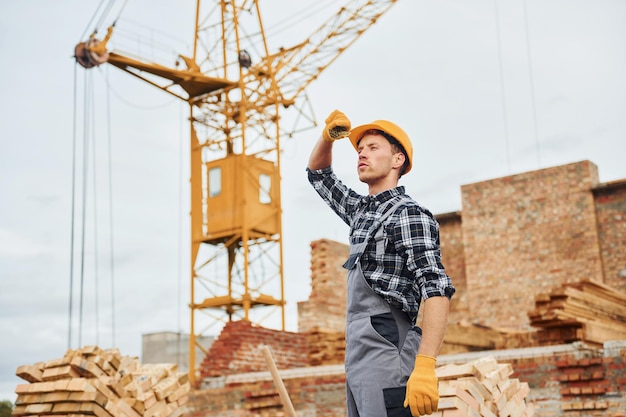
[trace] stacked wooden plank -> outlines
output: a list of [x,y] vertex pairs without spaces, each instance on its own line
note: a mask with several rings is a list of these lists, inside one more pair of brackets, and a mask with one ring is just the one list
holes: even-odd
[[187,373],[179,373],[176,364],[141,364],[136,357],[122,356],[117,349],[104,350],[96,346],[87,346],[77,350],[68,350],[62,358],[18,367],[16,375],[28,382],[17,386],[15,392],[17,396],[13,416],[36,416],[41,415],[59,417],[73,416],[122,417],[178,417],[185,411],[184,405],[187,401],[190,390],[190,385]]
[[344,363],[345,355],[345,332],[327,331],[319,329],[315,329],[307,333],[308,356],[307,359],[309,366],[314,366],[336,364],[340,364]]
[[626,294],[596,281],[586,280],[580,282],[566,284],[553,289],[550,293],[538,295],[535,300],[535,309],[528,313],[531,325],[539,329],[537,335],[539,344],[545,345],[569,343],[576,341],[582,341],[594,344],[602,344],[607,341],[626,339]]
[[439,354],[451,354],[478,351],[508,349],[536,346],[535,332],[507,330],[508,329],[498,329],[479,324],[466,321],[448,323],[442,348]]
[[493,350],[498,345],[502,345],[502,334],[496,330],[473,323],[465,322],[448,323],[443,346],[440,354],[448,354],[474,351],[489,350]]
[[510,364],[500,364],[492,357],[487,357],[461,364],[452,364],[439,367],[435,370],[439,380],[439,400],[438,411],[432,414],[433,417],[528,417],[534,416],[534,405],[526,402],[526,398],[530,391],[529,385],[509,376],[514,372]]

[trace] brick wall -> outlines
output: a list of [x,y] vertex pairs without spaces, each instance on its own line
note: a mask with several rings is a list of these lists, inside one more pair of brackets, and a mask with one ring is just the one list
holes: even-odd
[[289,368],[306,366],[308,361],[306,334],[286,332],[255,326],[245,320],[240,320],[227,323],[218,337],[211,346],[199,369],[201,379],[211,377],[266,370],[267,366],[261,348],[265,345],[269,346],[276,358],[275,360],[278,367]]
[[603,184],[593,189],[597,218],[597,224],[605,279],[604,283],[615,288],[626,292],[626,180]]
[[[226,381],[222,387],[193,391],[187,404],[188,411],[184,417],[231,417],[235,416],[258,417],[284,417],[286,414],[277,390],[269,375],[250,375],[248,379],[243,375],[240,382],[232,382]],[[286,377],[281,374],[286,389],[298,416],[317,417],[340,417],[346,415],[345,376],[338,367],[339,371],[329,373],[321,372],[317,375],[297,377]]]
[[593,195],[589,190],[598,183],[597,167],[589,161],[575,163],[462,186],[463,219],[462,224],[464,242],[467,282],[471,318],[487,325],[513,329],[523,329],[528,327],[527,311],[533,308],[534,296],[552,287],[586,278],[602,280],[602,271]]
[[[603,349],[595,349],[579,343],[548,347],[479,352],[457,355],[443,355],[438,358],[438,366],[454,363],[462,364],[481,357],[492,356],[500,363],[510,363],[514,372],[510,377],[528,383],[530,390],[525,402],[533,404],[536,417],[554,417],[558,416],[579,417],[626,417],[626,341],[607,343]],[[193,391],[190,396],[186,417],[278,416],[285,415],[278,393],[269,372],[233,375],[214,381],[214,388]],[[298,416],[317,417],[345,417],[345,375],[341,366],[283,370],[279,366],[279,372]]]
[[528,400],[535,403],[537,417],[546,417],[566,415],[572,417],[626,416],[626,393],[624,389],[626,382],[626,342],[621,342],[622,346],[617,356],[603,356],[601,350],[588,349],[574,350],[568,353],[560,353],[544,356],[510,359],[514,372],[513,376],[529,383],[531,390]]
[[447,273],[451,278],[456,291],[451,303],[449,322],[457,322],[469,318],[469,295],[467,291],[467,287],[464,246],[461,213],[458,212],[435,215],[440,227],[440,240],[442,261]]
[[327,331],[336,331],[345,332],[346,286],[347,272],[342,266],[349,256],[349,245],[326,239],[311,242],[311,291],[308,301],[298,302],[298,332],[307,332],[317,329]]

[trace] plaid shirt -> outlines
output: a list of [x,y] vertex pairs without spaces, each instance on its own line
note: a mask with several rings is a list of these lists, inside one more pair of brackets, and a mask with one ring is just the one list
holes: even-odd
[[385,251],[380,257],[376,256],[375,242],[371,239],[359,261],[365,277],[374,291],[394,306],[408,313],[412,321],[416,320],[421,300],[436,296],[444,296],[451,298],[455,290],[441,263],[439,235],[439,225],[430,212],[406,195],[403,185],[372,196],[363,196],[345,186],[334,174],[331,167],[318,170],[307,169],[309,181],[323,199],[344,222],[350,226],[350,243],[362,243],[371,230],[377,224],[383,213],[401,198],[406,201],[383,221],[385,241]]

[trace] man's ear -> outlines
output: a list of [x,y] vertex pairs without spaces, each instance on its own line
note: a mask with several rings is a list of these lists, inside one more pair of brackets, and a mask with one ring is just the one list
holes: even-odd
[[405,160],[405,156],[403,152],[397,152],[394,156],[394,160],[393,167],[396,168],[402,168],[402,167],[404,164]]

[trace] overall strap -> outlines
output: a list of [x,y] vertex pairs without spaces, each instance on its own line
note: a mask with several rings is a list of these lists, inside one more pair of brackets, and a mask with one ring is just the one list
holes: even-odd
[[[376,239],[376,251],[378,254],[380,250],[384,250],[384,240],[382,239],[383,231],[382,225],[385,220],[394,213],[396,209],[408,200],[408,199],[401,195],[401,198],[388,208],[377,221],[374,222],[373,226],[369,229],[363,242],[357,245],[356,251],[351,251],[349,259],[344,263],[343,267],[347,269],[352,269],[356,264],[365,249],[366,246],[373,234]],[[355,245],[351,245],[351,247]]]
[[394,213],[396,209],[403,204],[406,200],[405,198],[401,198],[401,199],[393,204],[390,208],[386,210],[378,221],[378,222],[370,231],[366,240],[370,239],[370,235],[372,231],[375,231],[374,238],[376,242],[376,254],[379,255],[384,253],[384,248],[385,242],[383,238],[384,232],[382,225],[384,220]]

